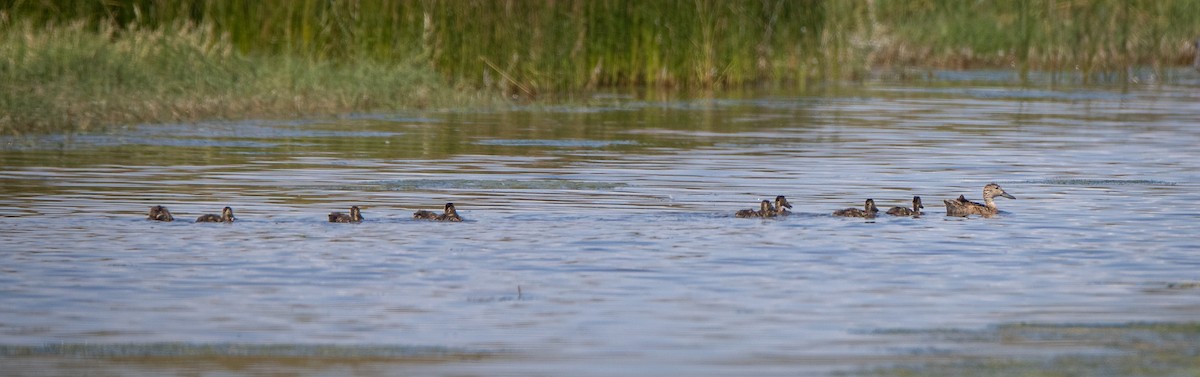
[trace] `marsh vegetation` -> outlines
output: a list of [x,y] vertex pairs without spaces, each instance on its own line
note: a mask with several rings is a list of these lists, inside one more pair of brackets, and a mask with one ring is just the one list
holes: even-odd
[[1200,0],[1027,0],[1008,2],[915,1],[633,1],[575,1],[553,2],[497,1],[348,2],[323,0],[211,1],[116,0],[58,4],[50,2],[12,2],[0,7],[0,75],[6,84],[0,94],[0,128],[5,134],[90,129],[100,125],[224,118],[326,115],[360,111],[504,105],[503,100],[541,98],[593,89],[654,87],[690,91],[757,85],[801,87],[817,82],[860,78],[876,70],[1001,67],[1007,69],[1069,72],[1086,80],[1120,79],[1136,66],[1156,71],[1190,62],[1193,40],[1200,31],[1192,16],[1200,13]]

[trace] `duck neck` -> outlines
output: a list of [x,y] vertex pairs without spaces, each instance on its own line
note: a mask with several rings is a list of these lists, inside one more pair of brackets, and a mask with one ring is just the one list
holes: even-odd
[[983,198],[984,198],[985,206],[991,210],[995,210],[996,206],[992,195],[989,195],[985,194]]

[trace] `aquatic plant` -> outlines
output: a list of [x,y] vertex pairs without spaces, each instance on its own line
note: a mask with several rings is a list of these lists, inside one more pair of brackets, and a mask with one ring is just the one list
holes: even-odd
[[1146,66],[1163,77],[1165,67],[1187,65],[1195,52],[1191,44],[1200,31],[1193,19],[1200,11],[1199,0],[1036,0],[968,2],[954,0],[872,1],[769,0],[737,2],[705,0],[531,2],[507,0],[449,1],[216,0],[212,1],[112,0],[68,2],[10,2],[0,5],[0,78],[9,83],[0,94],[1,130],[8,133],[67,128],[85,129],[98,124],[209,118],[332,113],[383,108],[392,109],[494,101],[496,92],[519,98],[613,86],[645,86],[705,90],[750,85],[805,85],[814,80],[857,79],[877,69],[1001,67],[1028,70],[1071,71],[1089,80],[1122,79],[1135,67]]

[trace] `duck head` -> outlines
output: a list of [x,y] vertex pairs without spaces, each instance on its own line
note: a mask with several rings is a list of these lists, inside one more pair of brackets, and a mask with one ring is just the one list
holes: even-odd
[[983,198],[991,198],[999,196],[1011,199],[1016,199],[1015,197],[1009,194],[997,184],[993,183],[990,183],[984,187],[983,192]]
[[921,198],[918,196],[914,196],[913,200],[912,201],[914,210],[922,209],[924,208],[922,202]]
[[173,221],[173,217],[167,208],[160,205],[151,207],[149,211],[148,218],[152,220],[165,221]]
[[760,214],[764,216],[768,214],[773,211],[772,205],[770,201],[768,200],[762,200],[760,203]]
[[364,219],[361,214],[360,208],[357,206],[352,206],[350,209],[350,215],[352,220],[355,221],[361,221]]
[[873,199],[867,199],[865,202],[865,211],[868,213],[876,213],[879,211],[874,202]]
[[457,215],[457,213],[455,207],[453,203],[446,203],[444,207],[444,213],[447,215]]
[[237,219],[234,216],[233,211],[230,206],[229,208],[228,206],[223,208],[222,213],[222,219],[227,222],[231,222]]
[[784,196],[780,195],[775,198],[775,205],[776,209],[781,210],[785,207],[789,209],[794,208],[787,200]]

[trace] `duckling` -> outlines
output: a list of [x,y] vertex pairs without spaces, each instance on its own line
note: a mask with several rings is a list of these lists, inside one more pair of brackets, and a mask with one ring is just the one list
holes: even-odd
[[149,211],[148,218],[150,220],[169,222],[173,221],[174,219],[172,215],[166,207],[160,205],[151,207]]
[[998,209],[993,198],[999,196],[1011,199],[1017,199],[1009,194],[997,184],[990,183],[983,187],[983,194],[984,204],[974,202],[967,200],[962,194],[957,200],[944,200],[946,208],[946,215],[951,216],[966,217],[973,214],[989,217],[998,213]]
[[912,200],[913,208],[899,207],[893,207],[886,212],[887,214],[895,216],[919,216],[923,214],[920,210],[924,208],[922,204],[920,196],[914,196]]
[[775,197],[775,210],[774,214],[777,216],[787,216],[792,214],[786,210],[794,207],[787,201],[787,199],[782,195]]
[[463,219],[457,213],[455,207],[453,203],[446,203],[443,214],[437,217],[437,221],[463,222]]
[[874,218],[879,210],[876,207],[873,199],[866,199],[864,209],[852,208],[848,208],[836,211],[832,214],[835,216],[850,217]]
[[413,218],[418,219],[438,221],[458,222],[462,222],[463,220],[457,213],[453,203],[446,203],[444,207],[444,213],[440,214],[430,211],[420,210],[414,213]]
[[196,222],[222,222],[231,223],[235,221],[236,219],[233,214],[231,207],[224,207],[220,216],[212,214],[208,214],[202,215],[197,218]]
[[431,211],[423,210],[419,210],[413,213],[413,219],[430,220],[436,220],[439,215],[438,213]]
[[333,212],[328,215],[329,222],[342,223],[361,223],[364,219],[361,214],[360,208],[356,206],[351,206],[349,214],[338,212]]
[[735,217],[742,218],[746,218],[765,217],[772,216],[775,211],[770,201],[766,200],[762,200],[760,203],[760,210],[746,209],[740,210],[735,213]]

